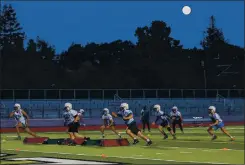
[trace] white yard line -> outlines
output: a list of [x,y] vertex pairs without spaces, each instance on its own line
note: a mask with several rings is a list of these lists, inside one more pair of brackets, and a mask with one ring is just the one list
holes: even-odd
[[[167,148],[172,149],[176,149],[180,148],[192,150],[199,150],[204,151],[202,150],[208,151],[206,150],[212,151],[216,151],[221,150],[223,149],[216,149],[202,148],[192,148],[178,147],[168,147],[154,146],[154,148],[160,148],[165,149],[163,148],[169,149]],[[244,152],[244,150],[232,149],[225,149],[229,151],[229,150],[233,151],[237,151]],[[149,147],[147,146],[141,146],[145,148],[145,147]]]
[[[148,160],[163,161],[171,162],[184,163],[195,163],[200,164],[198,163],[213,164],[228,164],[230,163],[216,162],[208,162],[192,161],[183,161],[171,160],[159,159],[143,158],[130,157],[118,156],[107,156],[105,157],[112,158],[128,159],[143,160]],[[27,152],[32,152],[41,153],[48,154],[52,153],[59,154],[61,153],[55,152],[48,152],[34,151],[26,150],[22,151],[24,150],[19,150],[20,153],[20,151]],[[85,155],[88,156],[92,156],[101,157],[101,155]],[[66,154],[79,155],[79,156],[82,154],[78,154],[66,153]],[[10,151],[15,151],[15,149],[6,149]]]

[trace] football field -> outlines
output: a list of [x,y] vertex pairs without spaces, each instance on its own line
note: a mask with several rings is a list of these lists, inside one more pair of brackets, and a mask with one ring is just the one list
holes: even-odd
[[[145,134],[151,138],[154,143],[150,146],[145,146],[145,142],[141,140],[139,144],[122,147],[111,147],[85,146],[47,145],[37,144],[39,145],[27,144],[23,144],[23,142],[13,139],[16,134],[12,133],[1,134],[1,164],[20,164],[51,163],[56,161],[56,163],[73,164],[106,164],[105,162],[117,164],[198,164],[196,163],[205,164],[244,164],[244,127],[240,126],[231,126],[226,128],[237,139],[233,142],[230,142],[228,138],[219,131],[217,131],[218,140],[211,141],[205,127],[187,128],[185,130],[185,134],[180,133],[179,129],[177,129],[177,140],[173,140],[169,134],[169,139],[163,141],[163,138],[155,128],[151,133],[146,132]],[[38,133],[39,136],[54,138],[68,138],[67,134],[59,132],[48,132],[46,133]],[[80,131],[80,133],[92,139],[100,139],[101,135],[98,131]],[[111,131],[107,130],[106,133],[106,138],[116,138],[116,135],[113,135]],[[121,130],[123,137],[132,142],[124,132],[124,130]],[[22,138],[28,135],[22,133]]]

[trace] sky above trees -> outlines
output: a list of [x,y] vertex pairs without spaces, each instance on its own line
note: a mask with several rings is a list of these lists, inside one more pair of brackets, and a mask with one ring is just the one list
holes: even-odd
[[[222,28],[225,36],[232,44],[244,46],[244,1],[220,1],[212,2],[208,1],[204,2],[154,2],[132,2],[128,1],[122,2],[90,2],[76,1],[72,2],[62,1],[55,1],[51,2],[43,1],[38,1],[34,2],[26,1],[16,2],[7,2],[12,4],[18,14],[18,19],[21,23],[24,30],[29,39],[38,36],[52,44],[56,47],[57,53],[67,49],[72,42],[79,43],[84,45],[88,42],[110,42],[117,39],[130,40],[135,43],[138,39],[133,35],[137,27],[149,26],[153,20],[163,20],[171,27],[172,31],[171,36],[180,40],[185,48],[200,47],[200,41],[203,37],[203,32],[209,24],[209,17],[213,14],[216,18],[216,23],[218,27]],[[186,17],[181,11],[182,7],[188,4],[192,9],[192,13]]]

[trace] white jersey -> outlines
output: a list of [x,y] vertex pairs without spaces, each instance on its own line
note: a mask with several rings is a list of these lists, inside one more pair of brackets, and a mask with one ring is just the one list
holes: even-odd
[[211,117],[212,122],[216,122],[214,121],[218,120],[220,124],[222,121],[223,121],[218,113],[213,113],[215,114],[209,114],[210,119]]
[[170,115],[170,117],[175,120],[180,120],[181,116],[181,113],[179,111],[173,112],[171,110]]
[[112,120],[113,119],[111,115],[109,114],[104,115],[106,114],[102,115],[102,120]]
[[18,122],[25,123],[26,121],[26,120],[22,112],[24,110],[21,109],[19,110],[14,112],[14,115],[13,115],[16,121]]
[[75,118],[76,115],[78,115],[78,112],[77,111],[72,109],[73,110],[65,111],[63,114],[65,124],[67,124],[67,125],[73,122]]
[[[122,110],[124,111],[120,111],[116,114],[120,117],[123,118],[123,117],[127,117],[134,114],[133,113],[131,110]],[[127,120],[123,119],[126,125],[128,125],[134,122],[135,122],[134,118],[132,118]]]

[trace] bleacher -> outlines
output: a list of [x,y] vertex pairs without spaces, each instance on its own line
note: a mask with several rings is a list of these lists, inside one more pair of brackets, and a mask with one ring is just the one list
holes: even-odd
[[210,99],[187,99],[181,98],[183,99],[134,99],[126,100],[128,99],[120,100],[14,100],[4,100],[0,102],[0,106],[1,118],[7,118],[9,114],[13,109],[14,103],[20,103],[24,109],[26,109],[31,118],[62,118],[63,107],[66,102],[72,103],[75,110],[84,109],[86,110],[85,117],[100,117],[101,111],[104,107],[108,107],[112,111],[116,111],[121,102],[126,102],[130,105],[130,109],[133,111],[135,116],[139,116],[141,110],[144,105],[148,105],[150,109],[150,107],[155,104],[159,104],[162,106],[162,110],[166,112],[170,112],[172,106],[176,105],[179,109],[182,114],[185,118],[190,118],[194,116],[201,116],[199,117],[207,116],[207,107],[211,105],[216,106],[218,111],[220,115],[225,116],[244,116],[244,99],[226,99],[226,101],[218,100],[216,98]]

